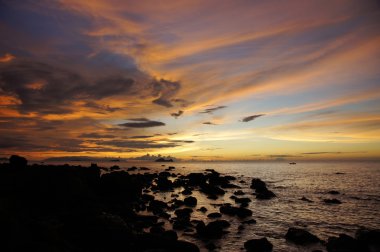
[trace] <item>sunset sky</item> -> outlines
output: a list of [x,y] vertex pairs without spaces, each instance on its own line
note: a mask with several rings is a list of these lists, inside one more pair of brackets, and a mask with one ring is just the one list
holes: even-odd
[[137,157],[147,153],[169,155],[182,159],[217,160],[235,160],[380,159],[380,2],[363,0],[343,1],[259,1],[237,0],[141,1],[103,0],[31,1],[0,1],[0,157],[18,154],[37,159],[60,156]]

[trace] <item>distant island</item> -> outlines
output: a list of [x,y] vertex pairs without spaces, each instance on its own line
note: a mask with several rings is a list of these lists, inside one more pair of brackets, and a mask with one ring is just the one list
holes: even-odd
[[154,161],[156,162],[173,162],[173,159],[172,159],[159,158]]

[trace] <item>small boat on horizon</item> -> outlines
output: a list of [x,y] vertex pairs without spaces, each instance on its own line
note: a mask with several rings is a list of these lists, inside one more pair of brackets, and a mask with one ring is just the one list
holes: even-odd
[[291,162],[288,164],[293,165],[297,164],[295,163],[297,162]]

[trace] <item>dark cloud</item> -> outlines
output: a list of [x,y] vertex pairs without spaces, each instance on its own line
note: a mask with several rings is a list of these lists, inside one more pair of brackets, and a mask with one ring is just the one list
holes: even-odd
[[170,114],[172,116],[176,118],[176,119],[181,116],[184,112],[185,111],[179,110],[176,114],[175,112]]
[[131,118],[133,119],[128,119],[133,122],[122,123],[124,124],[119,124],[119,126],[129,127],[134,128],[145,128],[152,127],[165,126],[166,124],[162,122],[158,121],[154,121],[144,118]]
[[156,135],[141,135],[137,136],[133,136],[129,137],[131,139],[140,139],[151,138],[155,136]]
[[100,139],[103,138],[115,138],[116,136],[108,134],[91,133],[84,133],[80,135],[79,136],[79,137],[84,138]]
[[21,113],[36,112],[40,114],[65,114],[73,112],[76,108],[72,103],[76,101],[88,100],[85,106],[104,110],[110,112],[114,111],[117,109],[106,106],[97,105],[94,101],[113,96],[122,95],[128,95],[132,93],[135,82],[132,78],[115,72],[104,76],[87,76],[77,71],[61,67],[57,65],[23,59],[19,59],[0,65],[0,83],[1,93],[13,96],[20,100],[20,104],[14,105]]
[[104,145],[117,147],[137,149],[149,149],[164,148],[168,148],[180,146],[179,143],[170,142],[166,143],[160,143],[152,141],[139,141],[119,140],[111,140],[107,141],[96,141],[95,143],[102,146]]
[[209,122],[204,122],[201,124],[210,125],[218,125],[216,124],[212,122],[207,121]]
[[191,104],[193,103],[184,99],[177,98],[175,99],[170,100],[174,103],[175,103],[179,106],[184,108],[190,105]]
[[257,115],[247,116],[249,117],[245,117],[240,121],[244,122],[248,122],[254,120],[259,117],[266,115],[264,114],[255,114]]
[[174,82],[162,79],[160,80],[155,80],[152,82],[153,92],[153,96],[159,97],[152,101],[154,102],[152,103],[166,107],[173,107],[173,104],[171,103],[171,99],[179,90],[181,86],[179,82]]
[[228,106],[218,106],[210,108],[204,110],[198,113],[206,113],[210,114],[218,110],[226,108]]
[[368,153],[366,152],[345,152],[338,151],[334,152],[308,152],[302,153],[300,154],[309,155],[313,155],[328,154],[347,154],[362,153]]

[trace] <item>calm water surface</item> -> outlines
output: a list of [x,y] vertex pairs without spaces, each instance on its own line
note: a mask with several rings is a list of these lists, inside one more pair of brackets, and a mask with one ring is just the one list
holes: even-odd
[[[230,221],[231,225],[228,229],[230,233],[215,243],[220,248],[216,251],[240,251],[245,241],[255,238],[267,237],[274,246],[273,251],[311,251],[316,248],[324,251],[324,246],[318,245],[305,247],[294,245],[285,241],[284,236],[289,227],[303,227],[323,240],[331,236],[336,236],[341,233],[352,235],[361,227],[380,229],[380,164],[373,162],[354,162],[350,163],[336,162],[305,162],[294,165],[280,162],[219,162],[189,163],[178,162],[164,164],[176,167],[175,173],[186,174],[192,172],[200,172],[211,168],[223,174],[238,177],[233,183],[241,186],[247,197],[253,199],[248,208],[253,211],[253,217],[258,224],[246,225],[244,230],[238,234],[238,227],[242,221],[235,217],[223,216],[223,219]],[[218,212],[219,207],[211,205],[217,203],[234,202],[229,198],[236,189],[228,189],[227,193],[216,201],[210,200],[204,195],[200,193],[192,193],[198,200],[197,209],[203,206],[207,208],[209,212],[203,213],[196,211],[192,214],[192,219],[208,222],[207,213]],[[269,189],[276,193],[277,198],[269,200],[256,200],[252,194],[253,190],[249,188],[251,179],[255,177],[260,178],[266,182]],[[97,163],[105,168],[116,164],[123,168],[134,166],[151,168],[150,172],[163,171],[165,168],[162,163],[148,162],[120,162],[116,163]],[[179,233],[181,238],[198,244],[202,251],[207,251],[202,242],[187,234]],[[321,201],[328,198],[336,198],[343,202],[339,205],[331,205],[325,204]],[[155,196],[166,201],[170,201],[172,192],[156,194]],[[331,190],[339,191],[340,195],[331,195],[326,193]],[[314,202],[309,203],[300,200],[303,195]],[[89,162],[69,162],[73,164],[89,165]],[[171,229],[170,223],[166,222],[166,228]],[[241,179],[247,183],[240,183]]]

